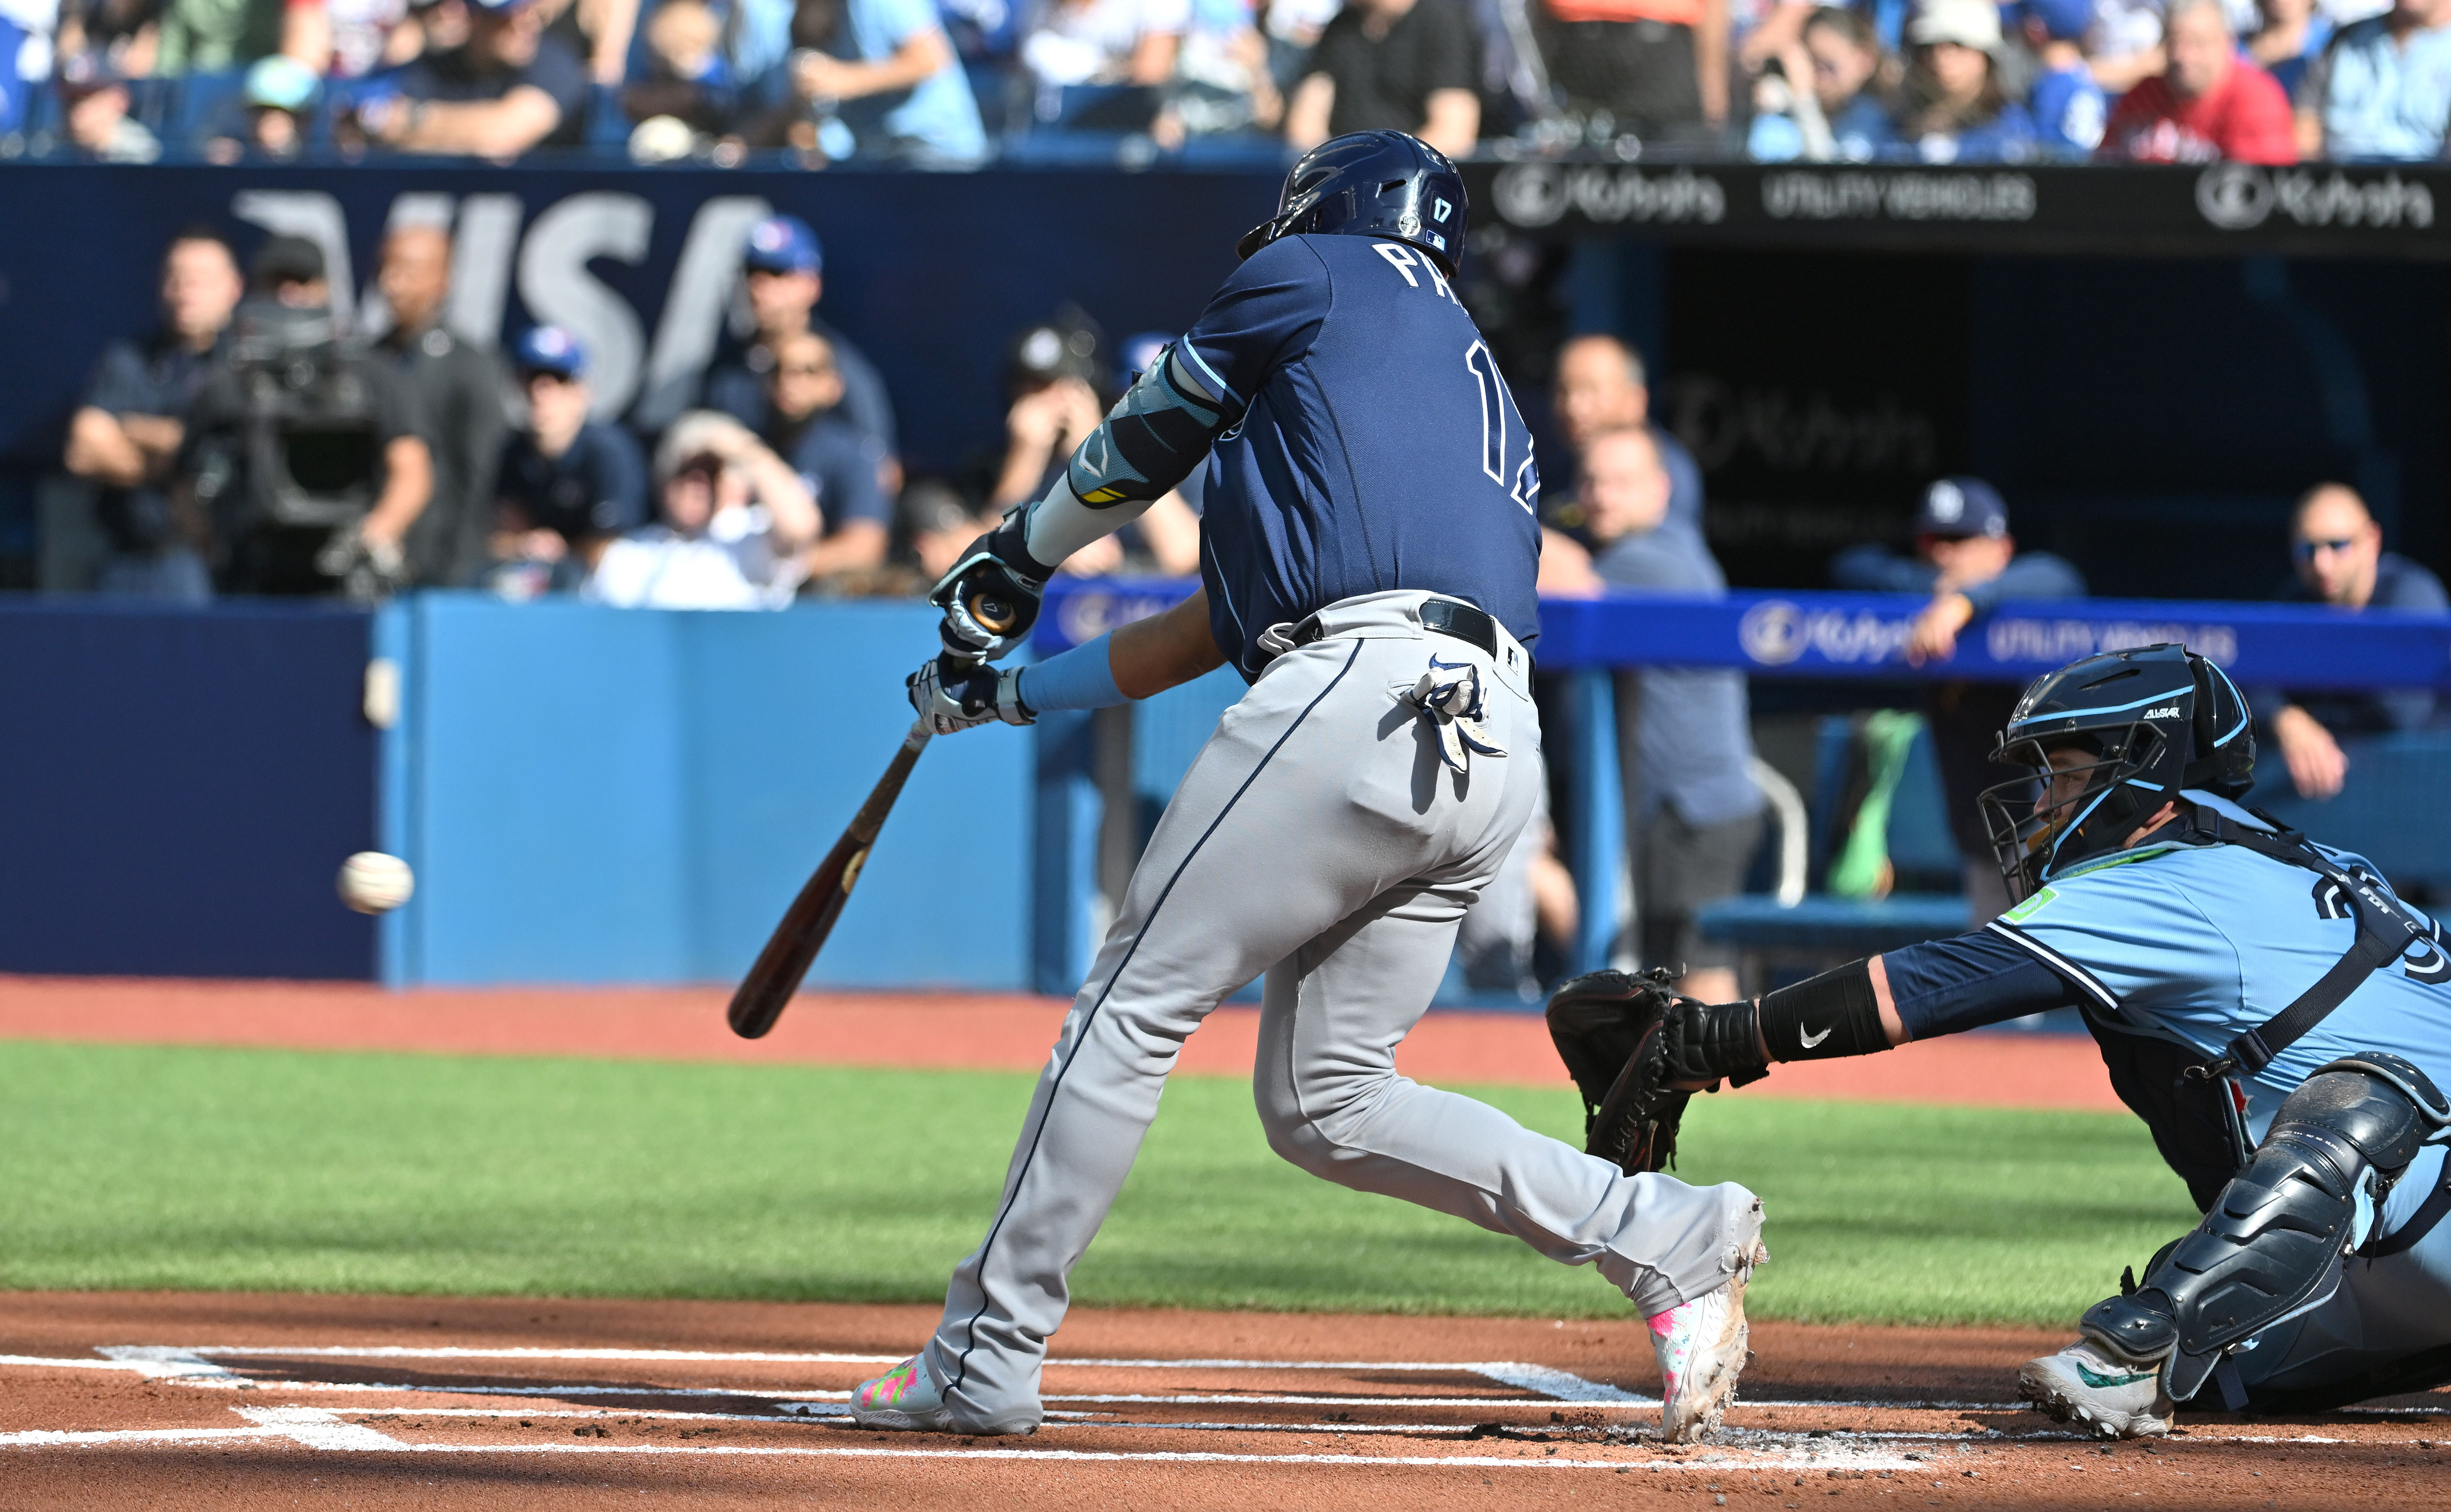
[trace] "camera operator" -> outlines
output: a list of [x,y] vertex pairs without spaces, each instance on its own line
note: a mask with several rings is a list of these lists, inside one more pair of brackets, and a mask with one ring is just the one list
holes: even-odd
[[237,311],[226,349],[203,382],[191,412],[179,485],[208,525],[218,582],[225,591],[286,595],[343,594],[362,601],[382,597],[408,580],[403,539],[429,498],[434,472],[414,394],[389,364],[344,341],[330,311],[322,251],[304,239],[276,235],[265,242],[251,264],[249,296]]

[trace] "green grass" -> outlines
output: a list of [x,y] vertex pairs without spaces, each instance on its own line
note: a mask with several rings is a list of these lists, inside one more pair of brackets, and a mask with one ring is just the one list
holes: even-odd
[[[1023,1075],[15,1044],[0,1055],[0,1288],[263,1289],[931,1301],[987,1220],[1031,1084]],[[1774,1258],[1755,1291],[1759,1315],[1824,1320],[2065,1323],[2193,1216],[2133,1121],[2111,1115],[1768,1101],[1737,1095],[1697,1099],[1686,1127],[1687,1180],[1743,1180],[1767,1199]],[[1120,1205],[1075,1277],[1081,1302],[1243,1308],[1616,1316],[1623,1305],[1588,1269],[1564,1269],[1461,1222],[1316,1181],[1269,1154],[1242,1082],[1183,1077],[1174,1084]],[[1579,1127],[1570,1093],[1480,1090],[1526,1124],[1563,1135]]]

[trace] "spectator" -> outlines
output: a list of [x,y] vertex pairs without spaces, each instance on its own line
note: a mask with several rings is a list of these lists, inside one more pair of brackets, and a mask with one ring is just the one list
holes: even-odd
[[1266,37],[1270,74],[1280,93],[1288,95],[1308,69],[1308,60],[1326,26],[1341,8],[1337,0],[1268,0],[1264,6],[1263,29]]
[[[861,158],[896,160],[922,168],[977,167],[988,156],[987,141],[970,83],[930,0],[842,0],[839,5],[803,6],[793,27],[797,48],[790,60],[790,86],[800,103],[814,108],[826,102],[853,137]],[[1117,0],[1097,0],[1098,9],[1111,8]]]
[[2332,17],[2317,6],[2314,0],[2258,0],[2260,26],[2247,42],[2246,53],[2258,65],[2267,71],[2293,100],[2298,98],[2298,89],[2310,61],[2321,53],[2336,29]]
[[1212,135],[1248,130],[1273,131],[1283,124],[1284,103],[1268,66],[1268,45],[1255,25],[1251,0],[1192,0],[1190,17],[1177,62],[1175,78],[1152,132],[1159,145],[1171,149],[1192,135]]
[[2114,98],[2125,94],[2144,79],[2159,74],[2167,67],[2163,29],[2163,0],[2094,0],[2095,17],[2086,35],[2088,68],[2105,94]]
[[[1649,419],[1649,396],[1642,358],[1630,346],[1614,336],[1602,334],[1573,338],[1559,350],[1552,411],[1578,463],[1595,438],[1629,428],[1645,428],[1672,484],[1665,529],[1685,533],[1698,549],[1702,542],[1703,486],[1699,469],[1691,453],[1675,436]],[[1582,524],[1578,494],[1551,512],[1552,522],[1572,529]]]
[[[1994,489],[1977,477],[1942,478],[1927,489],[1913,521],[1914,555],[1903,558],[1875,544],[1850,548],[1833,562],[1833,581],[1842,589],[1930,595],[1907,641],[1908,659],[1915,663],[1953,657],[1957,633],[2005,602],[2083,597],[2087,588],[2072,565],[2048,552],[2018,552],[2005,502]],[[1977,809],[1978,794],[2000,780],[1989,759],[2021,689],[2017,685],[1951,682],[1927,685],[1926,709],[1970,904],[1979,924],[2008,908],[2009,900]]]
[[405,539],[411,580],[426,587],[464,586],[475,581],[485,566],[493,488],[499,474],[506,426],[502,401],[503,377],[498,359],[447,329],[442,320],[451,273],[451,242],[439,224],[407,224],[389,233],[382,247],[376,281],[391,312],[392,324],[376,344],[418,395],[434,468],[433,496]]
[[620,426],[589,419],[592,393],[586,380],[587,356],[578,339],[559,327],[540,326],[524,333],[514,345],[513,367],[527,399],[528,426],[510,435],[498,474],[491,549],[496,590],[511,597],[527,598],[551,589],[576,588],[614,537],[646,523],[646,469],[636,443]]
[[540,0],[546,6],[548,33],[559,36],[574,54],[585,60],[587,76],[593,83],[609,87],[618,86],[626,75],[641,0]]
[[[2345,485],[2326,482],[2303,496],[2293,517],[2290,541],[2296,574],[2278,595],[2288,601],[2324,604],[2351,613],[2375,609],[2441,613],[2451,608],[2441,582],[2426,568],[2382,549],[2382,532],[2360,495]],[[2338,738],[2419,727],[2435,714],[2436,695],[2422,688],[2363,692],[2305,691],[2260,688],[2250,700],[2268,740],[2278,746],[2296,791],[2307,798],[2328,799],[2340,793],[2349,763]]]
[[421,31],[411,22],[408,0],[324,0],[330,28],[330,55],[326,72],[336,79],[355,79],[411,61],[422,48]]
[[23,131],[34,92],[52,72],[53,45],[59,23],[59,0],[0,0],[0,138]]
[[875,440],[883,459],[880,485],[889,495],[898,492],[900,477],[893,412],[883,382],[873,364],[850,340],[814,315],[823,292],[823,249],[814,232],[798,218],[777,215],[752,227],[743,249],[743,287],[755,328],[752,342],[716,358],[702,385],[703,406],[732,415],[754,433],[767,428],[766,374],[774,367],[773,344],[786,336],[811,332],[826,339],[845,386],[841,416]]
[[[386,363],[348,342],[332,314],[323,249],[304,238],[275,234],[260,246],[250,266],[249,297],[233,314],[232,336],[197,386],[174,492],[209,519],[222,590],[263,594],[382,596],[404,581],[405,538],[430,499],[434,469],[416,396]],[[312,439],[291,451],[289,427],[303,410]],[[284,443],[267,453],[255,437],[266,422]],[[313,466],[292,469],[291,458],[302,454]]]
[[234,131],[217,135],[206,144],[206,156],[219,164],[236,163],[249,154],[283,162],[297,157],[305,145],[309,116],[322,88],[321,81],[311,70],[286,56],[278,55],[259,60],[247,69],[241,98],[242,118]]
[[2431,160],[2443,155],[2447,124],[2451,126],[2451,0],[2395,0],[2390,11],[2343,27],[2304,73],[2298,101],[2300,155],[2343,161]]
[[1333,137],[1370,128],[1408,131],[1452,158],[1470,155],[1480,129],[1479,49],[1459,0],[1351,0],[1325,27],[1285,109],[1285,136],[1295,148],[1306,150]]
[[161,0],[58,0],[57,30],[52,39],[52,56],[56,64],[90,53],[108,63],[123,77],[149,77],[155,58]]
[[1748,153],[1758,161],[1778,162],[1803,157],[1816,161],[1868,162],[1882,155],[1894,138],[1888,111],[1879,99],[1876,85],[1883,58],[1873,29],[1860,11],[1825,5],[1813,10],[1803,25],[1799,42],[1781,58],[1789,92],[1807,87],[1822,126],[1822,140],[1814,141],[1803,127],[1801,102],[1791,107],[1792,114],[1757,115],[1749,133]]
[[[1642,960],[1647,963],[1686,968],[1678,990],[1711,1002],[1737,998],[1735,952],[1700,939],[1694,921],[1698,908],[1739,892],[1762,836],[1764,799],[1751,773],[1754,761],[1745,679],[1735,669],[1660,669],[1619,675],[1620,718],[1632,716],[1639,794],[1628,796],[1629,840],[1635,858]],[[1650,431],[1634,426],[1596,436],[1585,448],[1581,495],[1592,558],[1583,582],[1564,586],[1586,593],[1607,589],[1691,596],[1720,596],[1726,582],[1716,561],[1692,533],[1666,529],[1672,486]]]
[[409,0],[406,18],[386,40],[382,63],[390,68],[403,66],[424,56],[448,52],[465,46],[472,29],[469,12],[473,0]]
[[159,12],[152,71],[158,75],[234,71],[265,56],[284,53],[321,74],[330,62],[332,27],[323,0],[165,0]]
[[944,577],[980,535],[992,529],[998,521],[972,512],[957,490],[939,479],[919,479],[906,489],[897,508],[897,520],[908,556],[917,571],[910,591],[922,593]]
[[586,65],[561,38],[548,34],[540,0],[469,0],[470,29],[466,43],[449,51],[425,54],[401,69],[372,82],[354,112],[358,126],[372,142],[405,152],[510,159],[539,145],[575,145],[583,128],[588,85]]
[[1008,366],[1007,445],[988,498],[988,514],[996,514],[1043,495],[1056,472],[1103,419],[1107,407],[1101,393],[1105,373],[1096,357],[1100,338],[1095,328],[1067,311],[1054,321],[1030,327],[1016,340]]
[[1897,129],[1909,155],[1931,164],[2025,161],[2036,154],[2038,144],[2033,121],[2023,106],[2007,98],[1999,82],[1996,56],[2003,45],[1998,8],[1990,0],[1927,0],[1907,29],[1913,54],[1903,84]]
[[1669,145],[1702,145],[1714,141],[1729,111],[1730,24],[1727,0],[1545,0],[1535,20],[1553,87],[1569,111],[1583,118],[1587,140],[1603,141],[1622,131]]
[[2101,144],[2108,118],[2108,100],[2087,63],[2081,45],[2095,15],[2091,0],[2024,0],[2024,37],[2034,54],[2039,70],[2028,98],[2043,151],[2053,156],[2080,159],[2089,156]]
[[582,592],[588,600],[623,608],[717,610],[775,609],[787,605],[803,574],[798,554],[816,535],[820,523],[817,509],[789,465],[727,415],[700,411],[683,415],[668,432],[656,458],[661,522],[627,533],[605,548]]
[[[735,129],[742,118],[740,83],[722,53],[723,25],[704,0],[664,0],[648,18],[644,37],[646,59],[645,75],[621,89],[621,105],[626,117],[640,126],[663,117],[676,120],[699,136],[716,136]],[[639,156],[637,136],[633,138],[633,156]]]
[[2168,0],[2165,28],[2167,67],[2162,75],[2143,81],[2121,101],[2107,128],[2099,156],[2108,161],[2168,163],[2229,160],[2270,165],[2295,164],[2298,156],[2288,98],[2267,72],[2241,58],[2219,0]]
[[125,82],[106,64],[91,55],[73,59],[62,68],[56,85],[62,102],[66,139],[75,156],[101,163],[149,164],[160,158],[162,146],[151,131],[128,116],[129,97]]
[[1043,0],[1024,37],[1019,57],[1041,92],[1089,85],[1158,87],[1172,78],[1183,36],[1190,21],[1189,0]]
[[775,362],[769,375],[769,426],[764,441],[789,463],[822,514],[825,534],[809,547],[802,564],[807,577],[814,579],[873,569],[884,561],[889,542],[889,505],[879,486],[880,451],[875,439],[837,414],[845,388],[829,345],[821,337],[806,332],[779,339],[774,349]]
[[106,349],[69,426],[64,462],[67,472],[101,486],[95,512],[111,549],[95,586],[102,591],[198,604],[211,597],[210,577],[203,556],[204,533],[198,521],[175,511],[167,486],[186,438],[185,417],[245,288],[235,259],[217,232],[197,227],[179,234],[165,252],[160,287],[162,328],[144,341],[120,340]]

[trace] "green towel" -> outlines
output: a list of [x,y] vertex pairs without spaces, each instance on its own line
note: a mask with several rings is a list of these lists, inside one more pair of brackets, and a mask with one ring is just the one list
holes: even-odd
[[1826,892],[1841,898],[1874,899],[1889,893],[1892,876],[1887,848],[1887,833],[1894,793],[1904,772],[1910,749],[1925,723],[1921,714],[1901,710],[1876,710],[1866,717],[1862,732],[1870,779],[1869,788],[1846,838],[1829,870]]

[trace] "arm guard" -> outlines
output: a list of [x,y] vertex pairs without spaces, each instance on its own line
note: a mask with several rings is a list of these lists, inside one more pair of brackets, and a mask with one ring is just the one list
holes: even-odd
[[[1036,617],[1042,589],[1065,558],[1132,520],[1190,475],[1228,420],[1226,402],[1194,357],[1186,358],[1177,342],[1148,367],[1081,446],[1043,498],[1008,514],[1001,525],[980,538],[929,595],[946,613],[942,635],[949,653],[999,658],[1025,638]],[[991,623],[979,605],[1011,611]]]
[[1073,455],[1062,476],[1026,513],[1022,542],[1033,573],[1043,578],[1073,552],[1129,522],[1190,475],[1229,420],[1222,389],[1177,342],[1147,368]]

